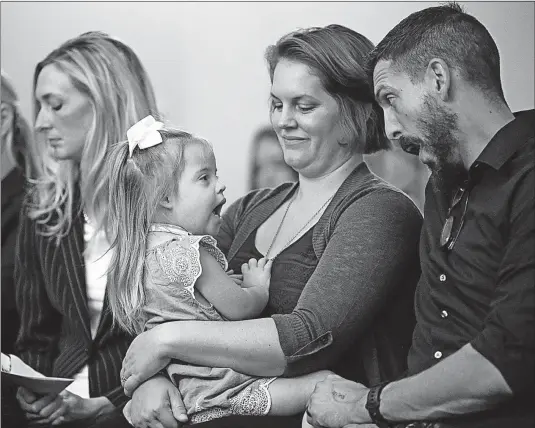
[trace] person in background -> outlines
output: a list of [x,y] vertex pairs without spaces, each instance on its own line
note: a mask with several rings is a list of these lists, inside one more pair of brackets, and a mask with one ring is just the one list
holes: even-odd
[[[433,171],[427,186],[420,250],[422,273],[415,300],[417,323],[408,360],[408,377],[372,387],[334,376],[318,384],[308,407],[309,421],[314,425],[332,428],[373,422],[380,427],[399,426],[467,427],[474,428],[534,427],[535,421],[533,401],[535,384],[535,110],[512,114],[504,96],[500,75],[500,56],[493,38],[482,24],[455,4],[426,8],[407,17],[385,36],[371,55],[370,67],[377,99],[384,111],[387,135],[409,152],[414,153]],[[332,398],[343,393],[346,398],[337,402]]]
[[110,255],[103,226],[107,212],[107,181],[102,172],[107,151],[123,137],[130,126],[149,114],[157,115],[157,108],[151,83],[141,63],[132,49],[120,41],[101,32],[89,32],[69,40],[53,51],[36,66],[34,76],[35,126],[40,152],[34,159],[36,173],[24,204],[18,240],[15,269],[17,306],[21,316],[21,327],[16,346],[16,354],[30,366],[47,376],[74,378],[74,382],[63,392],[39,397],[22,387],[17,390],[18,401],[29,422],[42,425],[70,423],[74,426],[82,426],[124,404],[127,400],[120,383],[120,365],[132,337],[113,325],[106,294],[106,274]]
[[298,178],[298,173],[285,163],[283,153],[276,133],[271,125],[259,129],[256,133],[252,141],[251,145],[249,190],[254,190],[262,188],[273,188],[285,182],[295,182]]
[[[31,157],[27,155],[32,148],[32,130],[20,110],[18,97],[14,87],[6,73],[1,70],[1,102],[0,106],[1,122],[0,134],[1,154],[1,172],[2,176],[1,193],[2,209],[1,220],[2,224],[1,285],[1,352],[8,354],[14,352],[14,345],[19,330],[20,320],[15,301],[15,287],[14,274],[16,239],[19,222],[19,214],[24,196],[26,178],[31,176]],[[12,385],[2,382],[2,422],[7,426],[17,426],[23,422],[23,415],[15,404],[15,391]]]
[[[421,226],[421,213],[408,197],[370,172],[363,160],[363,155],[387,148],[380,107],[376,103],[363,66],[374,45],[361,34],[338,24],[294,32],[280,39],[266,54],[271,82],[271,122],[278,136],[286,163],[299,173],[299,182],[282,184],[275,188],[254,191],[232,204],[222,216],[222,225],[217,238],[219,247],[227,257],[230,269],[239,275],[243,262],[264,257],[272,260],[270,292],[267,306],[260,318],[240,321],[173,321],[162,324],[135,337],[123,363],[122,375],[126,392],[132,394],[132,421],[136,427],[156,426],[177,427],[173,414],[181,413],[176,386],[158,372],[174,358],[186,363],[211,367],[228,367],[239,372],[260,377],[294,377],[320,370],[329,370],[369,385],[399,376],[406,368],[406,357],[414,324],[413,309],[414,289],[420,274],[417,244]],[[300,427],[303,414],[292,416],[231,416],[197,425],[204,427]],[[114,420],[107,425],[118,428],[122,421]]]
[[402,148],[394,141],[392,150],[380,152],[367,157],[366,160],[371,170],[382,178],[407,194],[415,203],[423,213],[425,186],[429,177],[428,169],[419,161],[418,156],[404,152]]
[[1,126],[0,130],[1,150],[2,198],[2,338],[2,352],[7,353],[13,352],[19,325],[19,318],[15,304],[14,261],[16,238],[26,179],[30,173],[30,161],[28,157],[28,152],[32,146],[32,131],[28,123],[21,113],[17,93],[9,78],[2,69],[1,76]]

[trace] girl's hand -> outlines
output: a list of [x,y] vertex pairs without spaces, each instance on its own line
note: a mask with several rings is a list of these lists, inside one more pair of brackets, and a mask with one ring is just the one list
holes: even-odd
[[237,285],[242,286],[243,280],[243,275],[239,274],[235,274],[233,270],[228,270],[226,273]]
[[129,348],[123,361],[121,373],[121,380],[124,391],[127,396],[132,396],[132,394],[141,383],[153,376],[168,365],[171,359],[162,353],[162,347],[159,339],[165,327],[165,323],[147,331],[142,333],[134,339]]
[[182,401],[180,393],[173,383],[162,376],[155,376],[142,384],[137,388],[133,394],[129,409],[130,419],[134,427],[152,427],[175,428],[179,427],[180,423],[184,423],[188,421],[186,410]]
[[262,258],[257,261],[257,260],[253,258],[248,261],[250,262],[242,264],[243,282],[243,287],[261,287],[269,289],[271,274],[272,260],[266,258]]

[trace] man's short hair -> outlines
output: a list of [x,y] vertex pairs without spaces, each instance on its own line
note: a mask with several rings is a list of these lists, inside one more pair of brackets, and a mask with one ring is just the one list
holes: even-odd
[[392,61],[394,69],[407,73],[413,83],[420,82],[423,78],[429,62],[433,58],[439,58],[445,61],[449,67],[457,69],[463,79],[478,88],[493,99],[504,100],[500,74],[500,61],[498,49],[493,39],[485,27],[474,17],[468,14],[455,2],[436,7],[432,7],[413,13],[403,20],[390,31],[371,53],[368,65],[368,72],[371,77],[375,67],[380,60]]

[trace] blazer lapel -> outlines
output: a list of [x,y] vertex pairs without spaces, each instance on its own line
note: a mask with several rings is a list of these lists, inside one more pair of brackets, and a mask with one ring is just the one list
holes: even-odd
[[67,308],[71,315],[80,319],[84,329],[87,339],[91,340],[90,323],[89,308],[88,310],[84,255],[84,235],[82,215],[80,214],[73,218],[73,222],[67,235],[62,238],[60,242],[60,257],[62,257],[66,281],[70,289],[72,299],[74,304]]
[[118,327],[113,326],[113,319],[108,299],[108,288],[106,285],[106,292],[104,298],[102,310],[100,316],[99,322],[96,333],[94,339],[95,342],[98,342],[107,335],[112,334],[114,329]]

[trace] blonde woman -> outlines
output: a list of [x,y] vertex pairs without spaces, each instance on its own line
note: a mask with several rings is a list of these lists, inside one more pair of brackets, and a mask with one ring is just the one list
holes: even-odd
[[122,139],[128,128],[148,114],[158,115],[152,87],[144,68],[131,48],[103,33],[91,32],[67,41],[37,65],[34,76],[35,126],[42,153],[35,159],[36,173],[26,203],[20,231],[15,272],[17,287],[17,303],[21,317],[21,329],[17,343],[17,354],[28,364],[45,375],[75,378],[73,384],[62,393],[38,398],[30,391],[19,388],[17,398],[29,421],[54,425],[74,420],[79,427],[125,403],[119,377],[121,364],[131,338],[113,326],[106,297],[106,273],[110,259],[109,246],[101,226],[106,215],[107,183],[102,171],[106,153],[114,143]]

